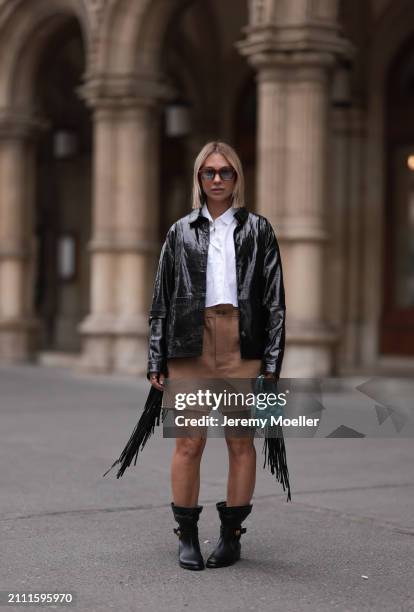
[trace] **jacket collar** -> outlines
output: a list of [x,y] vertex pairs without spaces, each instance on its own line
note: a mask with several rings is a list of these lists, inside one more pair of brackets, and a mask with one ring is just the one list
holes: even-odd
[[249,214],[248,210],[244,207],[237,208],[234,214],[234,215],[236,219],[240,225],[243,225],[245,221],[246,221]]
[[[194,209],[189,215],[189,222],[190,226],[197,225],[201,223],[208,222],[208,220],[202,213],[202,209],[200,208],[198,209]],[[240,207],[234,212],[234,216],[237,221],[239,225],[243,225],[246,220],[248,216],[248,210],[244,207]]]

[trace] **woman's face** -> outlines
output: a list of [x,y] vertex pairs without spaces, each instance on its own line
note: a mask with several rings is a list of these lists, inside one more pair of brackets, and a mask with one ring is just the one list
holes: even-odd
[[[229,202],[233,192],[237,178],[236,173],[231,165],[225,157],[219,153],[211,153],[206,159],[200,170],[200,180],[204,192],[210,200],[219,202],[229,200]],[[213,170],[211,169],[223,171],[224,180],[218,172],[215,173],[214,178],[204,176],[204,173]],[[231,173],[229,169],[233,171],[233,176],[230,180],[226,180],[226,169],[229,176]]]

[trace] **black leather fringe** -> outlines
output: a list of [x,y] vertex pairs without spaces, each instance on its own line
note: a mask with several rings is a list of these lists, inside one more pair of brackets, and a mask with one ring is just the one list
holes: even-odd
[[[162,409],[162,400],[163,392],[151,386],[142,414],[127,443],[120,456],[102,476],[106,476],[116,465],[120,464],[117,474],[117,478],[121,478],[125,471],[131,465],[133,458],[135,466],[140,449],[142,451],[147,441],[154,432],[155,426],[159,426],[160,422],[164,421],[165,413]],[[280,430],[280,437],[266,437],[263,446],[263,451],[265,458],[263,468],[267,466],[270,470],[272,475],[276,474],[276,478],[282,485],[284,490],[288,491],[287,501],[291,501],[291,495],[288,470],[286,458],[286,452],[283,434]]]
[[[163,392],[151,386],[144,408],[143,412],[126,445],[120,456],[102,476],[106,476],[117,464],[121,464],[116,475],[119,479],[130,465],[135,455],[134,465],[136,465],[139,450],[143,449],[147,441],[154,432],[155,427],[160,425],[162,409],[162,400]],[[164,419],[165,414],[162,414],[162,422]]]
[[270,470],[272,475],[276,474],[276,480],[282,484],[284,492],[287,488],[288,493],[286,501],[291,501],[291,493],[289,479],[289,474],[287,465],[285,444],[284,442],[283,433],[280,431],[279,433],[281,437],[266,437],[264,441],[262,453],[265,453],[265,458],[263,468],[266,468],[266,463]]

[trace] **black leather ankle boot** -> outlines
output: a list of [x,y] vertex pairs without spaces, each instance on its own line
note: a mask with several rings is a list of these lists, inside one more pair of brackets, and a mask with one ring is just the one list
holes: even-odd
[[205,566],[203,558],[201,554],[198,533],[198,528],[197,524],[203,507],[199,506],[191,508],[187,507],[182,507],[176,506],[172,501],[171,505],[175,520],[179,523],[179,528],[174,528],[174,532],[179,536],[179,564],[182,568],[192,570],[203,570]]
[[241,534],[245,533],[246,529],[241,527],[241,523],[250,513],[252,509],[252,505],[240,506],[227,506],[226,501],[217,502],[216,506],[221,520],[220,537],[215,549],[206,562],[206,567],[211,568],[216,568],[230,566],[240,559],[240,554],[241,550],[240,539]]

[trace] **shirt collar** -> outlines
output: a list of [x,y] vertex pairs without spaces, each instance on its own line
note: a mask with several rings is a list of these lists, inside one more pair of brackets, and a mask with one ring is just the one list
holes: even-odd
[[[233,219],[236,209],[233,207],[229,207],[227,210],[218,217],[217,217],[215,221],[219,220],[226,224],[226,225],[230,224]],[[211,221],[212,222],[214,221],[212,217],[206,204],[204,204],[201,210],[201,214]]]
[[[193,209],[191,213],[189,213],[188,218],[190,226],[193,227],[197,226],[201,223],[207,223],[209,220],[202,213],[202,208]],[[242,226],[248,218],[249,214],[248,210],[244,207],[240,207],[234,208],[234,217],[238,224]]]

